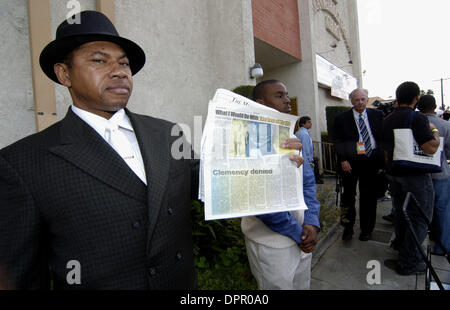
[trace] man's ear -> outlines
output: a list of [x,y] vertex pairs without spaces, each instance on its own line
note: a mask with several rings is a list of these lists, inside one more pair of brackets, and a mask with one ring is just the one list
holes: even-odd
[[414,99],[414,104],[413,109],[415,110],[417,108],[419,100],[420,100],[420,95],[417,95]]
[[256,102],[261,103],[259,104],[265,105],[264,102],[264,100],[262,99],[256,99]]
[[67,65],[63,63],[56,63],[54,66],[54,71],[57,78],[60,83],[65,86],[69,88],[71,87],[71,83],[69,71]]

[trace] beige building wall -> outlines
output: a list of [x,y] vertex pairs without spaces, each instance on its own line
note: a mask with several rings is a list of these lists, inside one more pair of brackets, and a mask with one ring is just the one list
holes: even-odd
[[[361,86],[361,70],[359,44],[359,37],[356,0],[337,1],[327,0],[298,0],[302,57],[302,61],[292,62],[276,67],[269,66],[262,79],[278,79],[285,83],[291,97],[297,97],[298,103],[298,112],[299,116],[309,115],[313,120],[313,126],[310,132],[313,140],[320,141],[320,133],[327,130],[325,108],[329,106],[340,106],[349,105],[348,100],[332,97],[330,88],[317,84],[316,59],[316,53],[327,59],[336,66],[347,72],[357,79]],[[345,41],[342,32],[335,33],[335,36],[328,31],[326,26],[332,14],[338,17],[340,27],[339,31],[345,31]],[[353,64],[349,64],[350,59]]]
[[28,35],[27,0],[17,0],[15,1],[0,1],[0,23],[2,31],[0,31],[0,78],[1,82],[0,93],[0,148],[34,132],[36,127],[34,112],[29,36]]
[[116,0],[116,23],[121,35],[128,37],[139,43],[146,52],[147,62],[143,70],[137,74],[134,80],[134,95],[130,102],[130,108],[141,113],[155,116],[190,125],[193,129],[193,115],[202,115],[205,121],[208,102],[218,87],[231,89],[239,85],[251,83],[247,69],[254,63],[252,40],[252,29],[248,22],[251,18],[250,1],[232,0],[216,0],[212,1],[196,0],[141,1],[131,0]]
[[[256,84],[249,76],[249,69],[255,62],[255,53],[266,60],[264,79],[275,78],[285,82],[292,97],[297,97],[299,116],[307,114],[314,119],[311,133],[314,140],[320,140],[320,131],[326,131],[325,107],[335,105],[349,105],[349,101],[331,97],[329,88],[318,85],[315,58],[316,52],[361,81],[356,0],[298,0],[301,47],[301,61],[253,37],[252,0],[109,0],[114,2],[115,24],[120,34],[138,43],[146,52],[147,62],[143,69],[134,77],[134,91],[129,103],[129,109],[138,113],[159,117],[194,127],[194,116],[202,116],[203,124],[206,117],[208,101],[218,87],[230,89],[240,85]],[[0,22],[3,30],[0,34],[0,63],[3,86],[0,90],[0,148],[37,131],[33,93],[27,6],[29,0],[0,1]],[[53,39],[57,27],[70,11],[67,0],[50,0],[51,34]],[[63,118],[72,101],[66,88],[55,84],[55,91],[57,119]],[[337,14],[340,27],[346,31],[346,41],[338,31],[337,38],[326,29],[332,13]],[[97,10],[97,0],[78,0],[82,10]],[[322,5],[336,6],[330,12]],[[347,64],[350,59],[354,64]]]
[[[251,0],[115,0],[115,24],[120,35],[128,38],[139,44],[146,51],[147,62],[143,69],[134,77],[134,90],[128,106],[134,112],[159,117],[194,127],[194,116],[202,116],[205,122],[208,102],[217,88],[231,89],[239,85],[256,83],[249,76],[249,69],[254,63],[254,57],[251,4]],[[27,0],[0,1],[0,22],[3,30],[0,34],[0,63],[3,86],[0,90],[0,148],[37,131],[34,110],[28,26]],[[52,38],[54,38],[57,27],[70,10],[65,0],[50,0],[51,26]],[[57,119],[63,118],[71,102],[68,90],[59,85],[55,85]],[[96,0],[78,0],[82,10],[96,10]]]
[[[336,66],[347,72],[358,80],[358,85],[361,86],[362,81],[360,51],[359,42],[359,33],[357,11],[357,4],[355,0],[337,1],[335,5],[333,0],[328,1],[312,0],[313,16],[312,20],[314,25],[313,38],[313,46],[314,52],[325,58]],[[326,118],[325,110],[327,106],[351,106],[348,100],[345,100],[331,96],[331,91],[329,87],[320,86],[318,90],[319,98],[319,102],[318,106],[320,118],[320,125],[321,131],[327,131]],[[334,20],[334,25],[340,26],[337,33],[331,34],[327,27],[330,18]],[[334,6],[334,9],[327,11],[328,6]],[[326,3],[325,8],[318,3]],[[333,16],[337,17],[337,21],[332,17]],[[319,10],[315,10],[315,8],[323,8]],[[350,65],[349,61],[353,62]]]
[[[54,40],[57,28],[62,21],[67,18],[67,14],[72,10],[67,8],[68,1],[54,0],[50,0],[51,16],[51,30],[52,40]],[[64,117],[72,101],[67,88],[61,85],[54,83],[55,88],[57,119],[60,120]],[[96,0],[77,0],[80,4],[82,10],[96,10]]]

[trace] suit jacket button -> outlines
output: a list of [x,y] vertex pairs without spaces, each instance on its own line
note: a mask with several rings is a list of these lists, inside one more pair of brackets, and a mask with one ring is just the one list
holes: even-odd
[[178,260],[182,260],[183,256],[179,251],[176,255],[176,259]]
[[136,229],[140,228],[140,224],[137,220],[136,222],[133,222],[132,225],[133,228]]
[[150,276],[155,276],[156,274],[156,268],[155,267],[151,267],[149,270]]
[[173,215],[173,211],[172,208],[168,208],[168,213],[171,215]]

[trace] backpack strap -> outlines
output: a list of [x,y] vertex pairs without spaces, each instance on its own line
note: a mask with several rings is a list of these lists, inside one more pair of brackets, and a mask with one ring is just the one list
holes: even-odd
[[406,128],[411,128],[412,123],[415,115],[417,112],[418,111],[412,111],[409,115],[407,119],[406,120]]

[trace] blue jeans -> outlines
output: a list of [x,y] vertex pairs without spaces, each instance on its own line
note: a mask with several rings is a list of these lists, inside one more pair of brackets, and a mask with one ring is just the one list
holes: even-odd
[[410,202],[407,211],[412,224],[413,229],[421,245],[425,239],[428,231],[428,225],[419,212],[417,207],[421,208],[423,212],[426,216],[428,221],[432,220],[434,201],[434,193],[432,180],[430,174],[412,175],[403,177],[389,176],[388,177],[393,195],[393,202],[395,213],[395,230],[397,245],[399,246],[398,263],[401,268],[406,269],[414,270],[423,259],[403,214],[403,206],[407,193],[411,192],[417,201],[418,205],[415,205],[413,198]]
[[[450,251],[450,177],[445,179],[433,179],[433,183],[435,192],[435,198],[433,228],[436,233],[436,237],[439,238],[446,251]],[[444,252],[436,242],[435,246],[434,251],[441,254]]]

